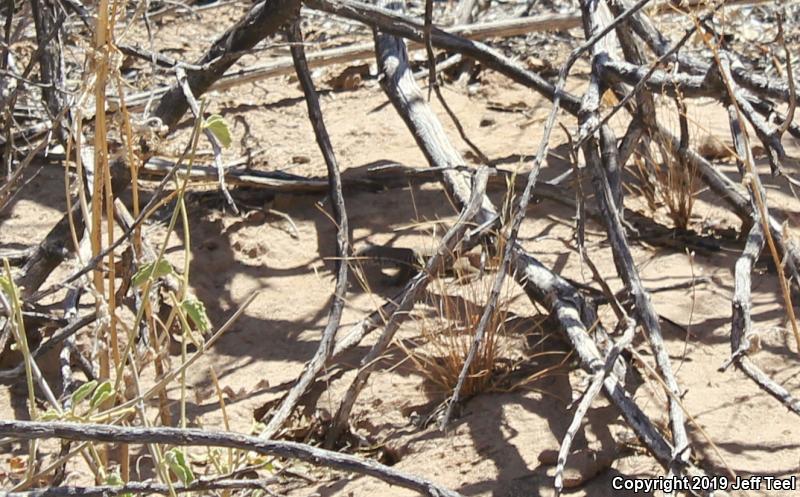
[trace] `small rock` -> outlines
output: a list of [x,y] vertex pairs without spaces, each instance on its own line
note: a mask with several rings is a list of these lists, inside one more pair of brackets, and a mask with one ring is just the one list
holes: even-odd
[[302,155],[297,155],[292,157],[292,162],[295,164],[306,164],[310,162],[310,158],[308,156]]
[[536,57],[530,56],[525,61],[526,65],[529,69],[539,73],[544,76],[551,76],[558,73],[555,69],[550,61]]
[[362,64],[348,67],[338,75],[328,80],[328,84],[336,91],[351,91],[359,88],[362,84],[363,80],[369,76],[370,67],[369,64]]
[[256,242],[247,246],[245,252],[248,257],[252,258],[256,258],[266,254],[267,250],[264,244],[260,242]]
[[252,211],[247,214],[246,219],[250,222],[258,224],[264,222],[266,218],[266,213],[262,210],[258,209]]
[[728,158],[732,156],[732,147],[728,146],[718,139],[711,136],[705,136],[698,146],[697,150],[700,155],[708,160],[720,160]]
[[479,127],[487,127],[496,124],[496,120],[492,117],[488,116],[483,116],[485,117],[482,117],[479,123]]
[[217,249],[219,246],[219,244],[217,240],[209,239],[210,240],[205,240],[200,246],[204,249],[209,251],[213,251]]

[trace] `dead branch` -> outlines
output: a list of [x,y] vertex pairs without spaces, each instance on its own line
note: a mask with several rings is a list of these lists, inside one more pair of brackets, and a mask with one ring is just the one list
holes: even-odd
[[511,268],[513,249],[537,180],[541,165],[547,153],[550,137],[561,102],[563,89],[569,72],[582,53],[596,45],[617,24],[622,22],[629,16],[646,5],[649,0],[640,0],[612,23],[593,33],[587,33],[587,41],[572,51],[559,72],[559,76],[554,93],[553,104],[547,120],[537,154],[529,172],[526,184],[514,213],[508,238],[505,243],[499,270],[496,276],[488,299],[476,330],[475,335],[446,412],[441,422],[442,430],[446,428],[455,406],[459,400],[460,392],[476,352],[479,347],[488,324],[495,310],[505,277]]
[[[95,314],[91,313],[66,325],[66,326],[58,330],[46,341],[31,352],[31,358],[36,359],[51,350],[62,342],[73,336],[79,331],[93,322],[96,318]],[[0,381],[6,381],[15,379],[25,374],[24,365],[21,363],[12,369],[0,371]]]
[[[123,295],[129,290],[133,291],[135,312],[139,312],[140,307],[145,305],[144,300],[150,298],[150,311],[157,313],[164,302],[158,289],[158,285],[163,284],[165,288],[177,295],[180,290],[180,283],[174,274],[169,274],[159,278],[154,282],[149,295],[143,295],[142,290],[134,287],[124,280],[118,291]],[[154,369],[159,377],[163,377],[165,369],[163,364],[164,358],[159,355],[158,338],[154,329],[144,318],[141,322],[138,338],[147,341],[152,334],[152,343],[156,352],[154,360]],[[139,253],[135,254],[132,246],[130,256],[134,259],[138,255],[139,260],[132,260],[130,265],[140,268],[145,264],[156,262],[157,253],[144,236],[139,242]],[[133,217],[120,199],[116,199],[114,203],[115,215],[120,225],[129,233],[133,233],[137,224]],[[169,424],[169,400],[164,390],[158,391],[159,412],[164,423]]]
[[433,26],[432,12],[433,6],[433,0],[426,0],[425,6],[423,38],[423,42],[427,56],[428,70],[428,83],[429,87],[428,98],[429,100],[431,91],[435,93],[438,100],[456,128],[461,138],[470,148],[480,160],[484,164],[488,163],[489,159],[471,139],[467,135],[459,119],[448,104],[442,93],[436,74],[436,63],[434,51],[431,42],[431,34]]
[[766,194],[761,183],[760,176],[755,167],[748,137],[741,129],[742,115],[747,115],[740,100],[735,96],[739,93],[738,86],[733,80],[731,69],[731,57],[726,51],[719,53],[715,52],[715,60],[721,76],[724,81],[729,99],[728,108],[734,139],[738,149],[742,149],[746,154],[739,153],[737,158],[745,163],[747,175],[743,175],[743,181],[747,182],[759,214],[759,220],[763,223],[766,239],[776,270],[786,312],[800,355],[800,331],[795,314],[790,284],[782,268],[784,258],[772,234],[769,211]]
[[[29,361],[24,361],[25,372],[29,376],[28,381],[35,380],[36,384],[41,390],[52,408],[59,409],[60,405],[57,401],[53,393],[36,362],[31,360]],[[14,337],[17,344],[21,344],[25,340],[23,330],[17,324],[16,320],[12,318],[13,310],[8,298],[4,292],[0,292],[0,304],[9,317],[7,326],[11,329],[11,333]],[[31,402],[33,402],[33,392],[30,390]]]
[[484,166],[475,173],[471,197],[454,223],[440,241],[435,254],[428,261],[424,270],[418,273],[406,286],[399,304],[392,312],[381,336],[361,361],[356,377],[351,383],[337,410],[333,423],[326,438],[326,447],[332,447],[338,439],[346,426],[357,397],[365,385],[372,371],[377,368],[378,360],[385,352],[403,321],[409,317],[409,313],[434,276],[438,274],[442,268],[452,264],[453,256],[458,250],[464,236],[472,220],[478,213],[483,202],[488,176],[488,169]]
[[[137,225],[136,221],[131,214],[128,209],[120,199],[116,199],[114,203],[115,212],[115,216],[119,223],[127,232],[132,233]],[[142,263],[150,263],[155,261],[157,256],[157,252],[144,237],[141,241],[141,248],[139,256]],[[159,277],[158,280],[163,282],[166,288],[177,294],[181,285],[174,274],[168,274],[163,277]]]
[[[669,466],[670,471],[679,474],[690,458],[691,451],[685,425],[685,416],[677,400],[682,394],[673,373],[668,354],[664,346],[658,316],[642,283],[630,250],[609,183],[602,161],[600,146],[604,156],[616,161],[617,148],[613,132],[606,126],[599,138],[588,133],[589,128],[598,120],[598,109],[600,97],[600,83],[599,66],[609,54],[596,44],[593,49],[593,63],[589,86],[583,99],[582,110],[579,116],[582,137],[586,137],[582,149],[586,163],[591,171],[598,204],[603,213],[617,271],[634,301],[634,311],[647,334],[660,372],[671,393],[668,400],[673,442],[673,461]],[[598,3],[594,1],[585,1],[580,3],[584,14],[586,37],[590,38],[603,31],[605,27],[597,11]]]
[[[580,25],[580,17],[570,14],[551,14],[540,16],[502,20],[453,27],[447,31],[474,40],[498,37],[512,37],[534,32],[567,29]],[[211,85],[208,89],[220,91],[269,78],[288,75],[295,72],[292,57],[282,57],[264,64],[238,69],[227,73]],[[307,53],[307,61],[310,69],[336,64],[341,64],[374,57],[374,43],[368,42],[311,52]],[[126,103],[129,109],[137,109],[143,106],[152,95],[161,96],[168,92],[169,87],[160,87],[155,89],[126,96]],[[409,49],[418,50],[424,48],[422,43],[411,43]],[[170,67],[177,65],[175,61],[168,59],[160,59]],[[201,66],[184,66],[187,70],[193,67],[201,68]],[[110,97],[110,101],[118,101]]]
[[[26,300],[30,302],[36,302],[49,295],[54,293],[76,281],[84,275],[93,270],[110,253],[128,240],[133,231],[159,207],[165,194],[167,185],[183,165],[184,160],[190,150],[188,144],[182,156],[163,177],[155,189],[151,198],[128,229],[94,257],[85,263],[84,267],[76,271],[62,281],[40,291],[31,294]],[[111,182],[112,196],[117,197],[131,183],[130,170],[122,161],[115,161],[110,165],[112,178]],[[72,241],[64,234],[64,238],[57,238],[63,245]],[[50,271],[56,267],[54,265]],[[65,216],[62,221],[68,217]]]
[[618,341],[614,343],[606,356],[604,367],[595,373],[581,400],[575,410],[572,421],[563,439],[559,450],[554,484],[557,497],[561,494],[563,487],[563,472],[573,440],[591,404],[601,390],[605,379],[611,372],[619,354],[631,344],[635,333],[635,322],[627,316],[624,319],[625,331]]
[[[462,36],[471,40],[480,40],[488,38],[501,38],[519,36],[535,32],[568,30],[582,25],[580,15],[568,14],[550,14],[512,19],[507,19],[471,24],[462,23],[447,29],[448,33]],[[238,69],[227,73],[212,83],[208,90],[220,91],[269,78],[287,75],[294,72],[292,57],[284,57],[264,64]],[[372,43],[360,43],[307,53],[309,67],[314,68],[372,58],[375,50]],[[150,90],[125,96],[128,109],[140,109],[151,97],[161,97],[170,91],[170,87],[159,87]],[[150,61],[155,55],[157,63],[166,67],[175,67],[178,62],[162,54],[149,54],[136,47],[121,45],[120,50],[128,54],[146,58]],[[750,5],[773,0],[746,1],[738,0],[726,2],[726,6],[739,5]],[[203,71],[205,66],[192,64],[181,64],[187,70]],[[411,42],[408,46],[409,50],[424,49],[423,43]],[[657,9],[659,14],[673,12],[665,5]],[[118,98],[109,96],[109,101],[118,103]]]
[[[463,174],[453,168],[453,164],[461,164],[461,160],[450,144],[438,121],[425,102],[413,81],[404,44],[398,38],[379,34],[378,50],[379,64],[384,73],[383,88],[408,127],[432,167],[442,171],[442,183],[458,204],[463,206],[471,196],[471,189]],[[529,255],[519,244],[515,242],[513,253],[513,275],[531,299],[543,305],[555,318],[580,359],[583,368],[592,373],[603,366],[603,358],[587,330],[592,327],[601,332],[595,310],[573,286]],[[622,386],[616,371],[603,381],[604,390],[643,443],[665,468],[673,464],[673,452],[671,447]],[[477,217],[478,221],[497,215],[489,199],[484,199],[482,210]],[[689,465],[686,472],[699,473],[696,467]]]
[[[22,290],[22,297],[28,299],[38,290],[55,268],[59,266],[74,249],[70,235],[70,218],[79,212],[79,204],[75,203],[70,211],[64,215],[32,252],[16,277],[15,282]],[[112,173],[111,187],[114,192],[118,192],[131,182],[128,168],[122,164],[116,163],[112,168]],[[83,231],[84,221],[82,216],[75,216],[75,228],[78,233]],[[65,115],[67,108],[65,107],[60,110],[59,118],[55,121],[56,127],[60,127],[61,119]]]
[[[63,262],[72,249],[71,245],[69,219],[66,214],[50,231],[39,244],[21,269],[19,275],[16,279],[16,283],[22,290],[23,297],[31,295],[42,285],[53,270]],[[83,232],[83,216],[76,216],[76,231]],[[79,204],[75,204],[71,212],[76,215],[79,211]]]
[[[774,78],[768,78],[749,70],[737,59],[731,70],[735,81],[757,95],[767,98],[775,98],[784,102],[789,102],[789,88],[787,83]],[[658,30],[646,16],[641,14],[631,17],[631,26],[636,33],[656,54],[660,56],[666,53],[672,45],[666,37]],[[712,63],[707,63],[688,53],[678,52],[671,58],[679,63],[679,68],[684,71],[696,75],[707,74],[714,69]],[[629,0],[620,0],[623,5],[629,4]]]
[[[329,186],[327,179],[320,177],[306,177],[278,171],[240,170],[234,170],[228,169],[225,173],[225,181],[232,185],[258,188],[269,192],[287,194],[316,194],[328,192]],[[193,185],[204,183],[214,183],[218,181],[216,168],[202,165],[194,164],[190,171],[185,167],[178,168],[180,172],[190,177]],[[162,178],[172,170],[174,163],[158,158],[151,158],[140,171],[141,176],[147,178]],[[380,181],[371,181],[367,179],[343,178],[345,191],[349,188],[365,191],[381,191],[385,185]]]
[[[14,282],[21,288],[23,298],[32,302],[38,300],[39,295],[37,291],[56,267],[60,265],[74,249],[70,233],[70,217],[74,216],[75,230],[80,233],[84,230],[84,221],[83,216],[75,216],[80,211],[79,204],[75,203],[70,211],[65,214],[48,233],[33,251],[16,277]],[[116,161],[111,167],[111,188],[114,194],[118,194],[130,184],[130,172],[126,165]],[[100,262],[101,258],[94,262]]]
[[[463,25],[470,24],[473,17],[472,12],[474,8],[476,1],[474,0],[462,0],[458,2],[455,13],[455,25]],[[575,20],[579,22],[579,17]]]
[[781,124],[776,133],[779,141],[784,133],[789,130],[793,122],[797,103],[797,95],[795,87],[794,74],[792,66],[791,57],[785,38],[784,32],[783,21],[785,14],[785,7],[783,12],[779,12],[777,16],[778,33],[777,42],[783,45],[783,49],[785,58],[787,80],[789,92],[788,111],[783,123]]
[[278,477],[260,479],[201,479],[187,485],[177,484],[168,485],[154,482],[130,482],[124,485],[117,486],[109,485],[90,487],[61,486],[27,491],[3,493],[4,497],[91,497],[122,496],[129,494],[156,494],[169,495],[172,491],[179,493],[198,491],[253,489],[266,489],[268,485],[278,482]]
[[271,439],[278,431],[294,409],[301,396],[307,389],[330,357],[344,307],[348,283],[348,264],[346,260],[350,253],[349,231],[341,178],[337,163],[323,119],[317,94],[306,61],[299,21],[295,21],[288,31],[288,37],[292,45],[291,49],[294,60],[298,78],[303,89],[308,109],[308,113],[315,136],[328,170],[329,196],[337,229],[337,241],[336,284],[327,323],[322,335],[319,347],[314,356],[305,366],[298,380],[282,401],[278,409],[272,416],[261,434],[262,438]]
[[[243,55],[263,39],[278,32],[279,28],[297,15],[301,4],[300,0],[264,0],[252,7],[245,16],[218,38],[195,64],[205,68],[201,71],[187,71],[187,83],[193,95],[198,96],[202,95]],[[172,131],[188,108],[189,104],[180,85],[176,84],[168,90],[160,100],[154,114]]]
[[[757,350],[760,339],[753,335],[751,312],[752,305],[751,294],[751,276],[754,265],[763,250],[766,241],[754,191],[750,195],[752,214],[754,221],[747,238],[744,250],[735,265],[734,295],[732,301],[731,340],[731,357],[719,370],[724,370],[732,362],[761,388],[779,401],[794,413],[800,415],[800,400],[796,399],[783,387],[769,377],[748,357],[748,353]],[[747,145],[742,128],[735,110],[730,109],[731,132],[738,155],[746,160],[752,160],[752,153]],[[741,158],[736,162],[743,177],[747,175]],[[762,199],[764,197],[763,186],[750,183],[753,188],[761,188]]]
[[372,476],[391,484],[414,490],[431,497],[460,497],[458,493],[444,488],[428,480],[401,472],[373,461],[361,459],[350,455],[329,451],[298,443],[266,440],[236,433],[197,429],[126,427],[88,423],[38,422],[0,420],[0,436],[24,440],[55,438],[76,441],[140,444],[165,444],[181,446],[195,445],[239,449],[273,456],[299,460],[339,470]]
[[398,303],[405,292],[402,291],[388,300],[379,308],[368,315],[352,326],[346,335],[339,340],[337,342],[332,355],[331,361],[339,357],[345,352],[358,345],[365,336],[386,322],[387,316],[391,315],[397,308]]
[[[742,220],[750,235],[736,266],[730,360],[764,390],[800,415],[800,401],[762,372],[747,355],[754,347],[750,310],[751,276],[755,262],[768,242],[790,313],[792,306],[788,283],[800,284],[798,253],[769,212],[742,122],[750,124],[767,152],[773,172],[784,173],[787,157],[780,139],[786,131],[799,136],[800,127],[792,123],[797,97],[793,78],[772,80],[744,69],[738,55],[720,45],[713,64],[680,50],[697,29],[714,34],[712,29],[695,25],[675,44],[662,35],[641,10],[648,3],[661,12],[678,6],[646,0],[608,2],[617,18],[608,19],[598,11],[604,0],[582,0],[581,16],[554,17],[561,23],[583,23],[587,41],[571,53],[556,82],[550,82],[493,49],[468,37],[492,35],[482,27],[459,27],[447,32],[432,26],[432,0],[427,0],[424,24],[386,9],[348,0],[306,0],[310,7],[362,22],[373,28],[382,86],[416,142],[461,214],[427,265],[397,296],[353,326],[348,334],[336,341],[348,284],[349,232],[343,192],[346,186],[369,189],[402,182],[396,178],[343,180],[340,175],[309,69],[317,59],[306,60],[298,13],[302,0],[262,0],[214,43],[196,64],[187,65],[162,57],[151,48],[149,59],[174,68],[179,83],[163,93],[156,114],[173,131],[189,106],[201,118],[195,95],[295,69],[306,100],[310,121],[327,167],[327,180],[272,173],[223,171],[219,144],[211,137],[216,168],[197,168],[191,173],[198,178],[216,180],[228,197],[224,180],[280,192],[328,192],[337,230],[336,284],[319,347],[277,409],[259,439],[230,433],[88,425],[0,422],[0,432],[25,439],[59,436],[69,440],[95,440],[128,443],[200,443],[295,458],[369,475],[432,495],[459,495],[424,480],[350,456],[331,453],[300,444],[272,442],[291,412],[325,366],[384,323],[383,332],[364,359],[336,414],[325,443],[332,446],[345,428],[358,396],[400,326],[434,274],[472,236],[484,237],[503,251],[501,265],[441,426],[446,427],[507,275],[513,276],[534,303],[542,304],[554,318],[592,379],[562,443],[555,485],[560,493],[561,473],[572,440],[597,393],[602,389],[655,458],[673,474],[703,474],[692,462],[683,416],[691,417],[680,403],[681,390],[672,372],[656,314],[631,253],[630,240],[648,238],[651,232],[637,232],[637,220],[625,222],[622,170],[633,152],[648,156],[653,142],[663,158],[676,157],[682,167],[695,170]],[[488,173],[482,168],[473,176],[414,82],[402,36],[424,45],[428,52],[430,85],[438,92],[433,47],[453,52],[453,58],[469,57],[554,101],[506,238],[492,231],[498,218],[497,210],[485,194]],[[583,246],[585,217],[588,212],[604,222],[619,275],[633,305],[622,307],[590,260],[586,260],[603,291],[560,277],[525,251],[517,237],[533,194],[571,200],[557,184],[535,186],[557,116],[562,109],[578,117],[581,135],[578,142],[593,177],[598,209],[585,208],[582,188],[577,201],[579,253],[586,259]],[[68,279],[42,292],[36,291],[68,253],[69,231],[56,231],[27,255],[20,277],[28,304],[70,285],[66,306],[75,311],[78,291],[73,284],[90,270],[102,271],[102,258],[130,239],[131,232],[150,215],[149,207],[161,200],[164,183],[181,168],[180,161],[170,167],[153,199],[135,221],[118,201],[123,235]],[[737,155],[752,169],[743,178],[746,190],[688,147],[690,133],[682,97],[715,97],[728,108]],[[622,384],[628,364],[619,352],[629,343],[635,326],[625,312],[630,308],[647,333],[660,371],[655,375],[668,393],[672,444],[643,413]],[[288,21],[292,58],[225,75],[235,62]],[[55,487],[21,495],[92,495],[127,492],[161,492],[165,487],[151,482],[117,487]],[[37,24],[37,34],[45,35],[36,55],[45,85],[8,71],[21,87],[30,84],[38,91],[64,87],[43,51],[55,39]],[[72,375],[70,343],[81,328],[73,311],[67,325],[32,353],[33,357],[67,340],[62,358],[65,386]],[[590,48],[592,61],[589,87],[581,99],[564,90],[570,67]],[[658,124],[653,94],[675,95],[682,132],[676,137]],[[625,333],[621,340],[612,340],[597,315],[597,302],[611,302]],[[343,61],[372,51],[359,46],[320,52],[319,64]],[[633,118],[620,144],[606,121],[623,107]],[[623,101],[601,120],[599,102],[607,89]],[[12,130],[7,124],[5,143],[8,161],[33,147],[15,148]],[[497,34],[535,26],[528,20],[494,27]],[[162,390],[179,373],[170,372],[136,402]],[[625,56],[621,61],[602,44],[613,41],[615,32]],[[35,378],[51,403],[57,402],[37,367]],[[240,488],[231,480],[228,487],[167,488],[168,492]],[[16,378],[24,369],[0,370],[0,379]],[[707,9],[700,0],[691,0],[680,7]],[[163,166],[148,167],[151,178],[164,174]],[[708,19],[725,3],[721,0],[705,12]],[[88,13],[73,0],[67,0],[69,9]],[[464,0],[459,8],[472,12],[474,1]],[[458,120],[439,96],[465,140]],[[133,248],[129,248],[126,268],[132,268]],[[785,117],[773,109],[789,104]],[[656,54],[651,58],[636,33]],[[57,247],[51,261],[43,251]],[[473,218],[480,228],[467,232]],[[97,137],[107,131],[101,120]],[[784,174],[792,186],[800,182]],[[663,227],[646,218],[647,226]],[[160,91],[145,93],[148,100]]]
[[[40,79],[43,84],[42,95],[46,108],[54,122],[54,126],[58,139],[65,144],[66,132],[66,126],[56,124],[56,119],[60,119],[61,111],[65,106],[63,63],[62,59],[61,34],[63,18],[57,3],[51,0],[31,1],[31,6],[39,47],[39,57]],[[55,33],[54,37],[49,35]]]
[[[482,63],[487,67],[505,75],[519,84],[533,89],[551,100],[555,97],[556,91],[554,86],[536,73],[523,69],[520,65],[484,44],[451,34],[434,27],[431,31],[431,43],[436,47],[468,56]],[[327,12],[358,21],[385,32],[422,43],[424,26],[412,19],[385,9],[349,0],[307,0],[306,5],[311,8]],[[577,112],[580,105],[578,99],[566,92],[560,92],[564,108],[573,114]]]

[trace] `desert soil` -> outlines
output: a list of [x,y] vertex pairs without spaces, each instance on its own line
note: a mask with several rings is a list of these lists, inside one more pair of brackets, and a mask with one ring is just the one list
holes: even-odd
[[[225,427],[209,371],[215,371],[224,390],[230,429],[251,433],[256,414],[281,397],[316,350],[333,289],[335,233],[324,195],[270,195],[256,190],[232,190],[245,216],[234,216],[213,187],[189,196],[192,255],[189,268],[192,288],[205,303],[213,324],[221,325],[251,293],[258,295],[232,329],[188,372],[190,425],[218,429]],[[469,496],[552,496],[552,465],[540,462],[542,452],[556,449],[571,418],[571,406],[587,383],[571,357],[550,372],[509,391],[486,392],[469,399],[448,435],[433,426],[419,427],[412,421],[433,411],[444,397],[395,344],[361,396],[352,415],[354,430],[373,444],[375,450],[359,452],[433,480]],[[800,446],[795,417],[736,370],[717,371],[730,354],[729,338],[734,265],[742,244],[729,237],[721,240],[721,250],[694,253],[633,242],[634,256],[647,288],[697,281],[692,287],[653,294],[653,301],[661,317],[666,343],[684,393],[682,401],[692,421],[689,430],[697,463],[713,474],[797,476],[800,471]],[[227,161],[253,156],[247,167],[264,171],[286,170],[299,175],[324,177],[326,169],[313,138],[301,92],[293,77],[280,77],[206,95],[211,111],[220,113],[233,128],[234,146],[224,152]],[[333,66],[315,72],[326,122],[344,177],[357,177],[372,165],[389,161],[412,167],[427,166],[412,137],[372,77],[337,90],[329,83],[347,66]],[[449,82],[443,92],[470,137],[501,168],[527,173],[550,102],[487,70],[469,88]],[[369,242],[407,247],[431,246],[456,214],[438,183],[411,183],[406,187],[377,192],[347,191],[346,200],[355,248]],[[616,451],[612,465],[568,495],[608,496],[625,494],[610,487],[614,476],[655,477],[664,471],[630,434],[615,409],[600,397],[592,407],[576,446]],[[754,360],[773,378],[795,395],[800,395],[800,364],[775,278],[764,259],[754,275],[753,317],[762,345]],[[531,206],[519,240],[533,254],[558,273],[582,283],[593,284],[574,247],[574,210],[547,199],[538,199]],[[64,172],[59,166],[43,165],[0,221],[3,247],[21,247],[41,238],[64,212]],[[521,323],[510,331],[505,352],[511,359],[525,358],[528,374],[559,364],[569,350],[552,323],[513,286],[509,287],[510,314]],[[288,468],[307,477],[281,490],[292,495],[411,495],[377,481],[287,462]],[[315,438],[303,428],[330,415],[373,337],[369,337],[326,375],[305,404],[304,418],[293,420],[293,439]],[[400,289],[373,277],[367,291],[353,283],[342,323],[343,331]],[[739,229],[738,222],[710,192],[699,191],[691,226],[700,231]],[[695,102],[689,114],[699,137],[711,136],[730,143],[724,112],[712,102]],[[602,225],[587,225],[589,254],[615,290],[621,289]],[[668,426],[664,393],[654,380],[640,377],[634,398],[661,428]],[[203,48],[182,36],[176,20],[167,18],[157,31],[156,44],[174,48],[175,57],[191,60]],[[210,40],[219,27],[235,19],[242,7],[231,6],[199,13],[194,40]],[[795,228],[800,204],[780,183],[768,180],[768,196],[773,212]],[[0,387],[0,417],[25,419],[24,390],[15,384]],[[476,163],[436,100],[431,102],[459,151]],[[542,172],[543,180],[554,178],[571,166],[554,151]],[[164,156],[184,146],[191,122],[185,121],[180,132],[162,147]],[[403,325],[398,339],[407,343],[420,335],[419,325],[412,320]],[[178,269],[184,265],[178,236],[174,237],[167,256]],[[164,239],[165,223],[152,222],[145,232],[155,244]],[[53,384],[58,384],[56,355],[43,361]],[[633,348],[648,361],[653,357],[640,333]],[[633,191],[626,200],[627,207],[651,214]],[[569,87],[579,89],[585,82],[585,68],[577,69]],[[800,155],[800,143],[789,136],[784,139],[788,154]],[[288,214],[296,226],[296,234],[287,220],[264,211],[265,206]],[[550,147],[562,151],[566,136],[557,130]],[[60,281],[71,269],[65,265],[52,275],[49,283]],[[278,46],[256,57],[261,61],[287,50]],[[506,192],[496,187],[490,194],[499,206]],[[0,468],[22,449],[0,455]],[[85,468],[75,467],[71,481],[80,481]],[[575,122],[563,115],[563,122],[574,134]],[[153,381],[152,366],[143,372],[145,381]],[[735,169],[729,163],[725,170],[735,178]],[[612,124],[624,130],[621,117]],[[655,215],[667,223],[663,210]]]

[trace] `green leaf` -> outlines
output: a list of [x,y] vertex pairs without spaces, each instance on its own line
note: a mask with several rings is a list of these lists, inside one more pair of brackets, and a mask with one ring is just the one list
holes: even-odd
[[204,128],[209,130],[217,139],[223,147],[228,148],[231,144],[231,135],[227,124],[224,120],[223,117],[217,114],[213,114],[206,119],[203,125]]
[[143,264],[132,278],[132,284],[136,287],[141,287],[147,282],[152,272],[153,278],[159,278],[173,273],[174,271],[169,262],[163,259],[161,259],[156,262],[152,262]]
[[98,386],[94,393],[90,402],[90,408],[94,409],[101,405],[110,397],[114,394],[114,389],[111,382],[108,379]]
[[76,406],[79,404],[93,392],[96,387],[98,383],[96,380],[91,380],[78,388],[72,393],[71,397],[72,405]]
[[51,408],[39,416],[39,421],[55,421],[60,419],[61,415],[53,409]]
[[196,328],[196,329],[202,333],[207,333],[211,328],[211,323],[207,315],[206,309],[202,301],[190,296],[185,299],[182,303],[181,306]]
[[171,469],[185,485],[194,481],[195,477],[189,465],[183,452],[177,448],[173,448],[165,454],[165,459]]
[[10,299],[14,293],[13,288],[13,283],[7,277],[3,276],[0,279],[0,288]]
[[120,476],[118,472],[114,471],[114,472],[108,474],[106,478],[105,483],[107,485],[112,485],[116,486],[123,485],[124,483]]
[[[117,469],[115,471],[108,474],[106,478],[105,483],[107,485],[118,486],[122,486],[126,484],[122,479]],[[134,495],[131,493],[124,493],[119,495],[121,497],[131,497]]]

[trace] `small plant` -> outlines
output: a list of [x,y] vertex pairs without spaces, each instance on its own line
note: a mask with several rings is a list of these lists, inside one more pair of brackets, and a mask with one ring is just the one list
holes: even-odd
[[[466,252],[454,255],[454,260],[448,274],[434,275],[428,288],[426,300],[411,312],[419,337],[409,345],[401,341],[399,343],[420,374],[434,386],[435,393],[447,398],[453,393],[470,350],[485,307],[488,301],[505,246],[505,236],[497,234],[497,246],[492,253],[484,246],[483,253]],[[549,374],[564,363],[566,356],[562,351],[545,351],[540,347],[546,339],[539,341],[533,353],[522,352],[529,346],[518,343],[520,336],[514,331],[519,321],[510,310],[515,283],[508,279],[485,329],[483,339],[476,350],[459,395],[463,399],[487,392],[509,392],[523,387]],[[507,191],[501,209],[501,219],[509,219],[514,197],[515,175],[507,179]],[[564,356],[559,364],[538,366],[540,358],[553,354]],[[434,234],[434,246],[439,246]],[[532,371],[527,367],[535,364]]]
[[633,170],[639,179],[639,192],[645,199],[651,212],[655,213],[662,207],[666,209],[666,215],[677,229],[688,229],[696,197],[695,191],[696,171],[686,163],[677,159],[678,154],[665,150],[659,143],[658,148],[658,154],[654,155],[649,147],[633,156]]
[[[445,395],[451,393],[456,384],[460,372],[464,365],[476,328],[481,316],[482,306],[477,302],[484,303],[489,290],[485,282],[479,280],[465,284],[466,295],[455,295],[448,293],[449,285],[443,277],[434,282],[438,292],[429,296],[428,303],[433,309],[432,316],[419,316],[415,321],[425,346],[407,352],[421,373]],[[505,346],[505,320],[507,313],[507,305],[503,302],[498,305],[498,310],[492,317],[486,329],[485,339],[481,344],[471,365],[462,393],[466,397],[490,390],[498,378],[497,374],[501,366],[499,359],[503,354]],[[475,301],[471,297],[479,297]],[[484,301],[479,300],[483,296]]]

